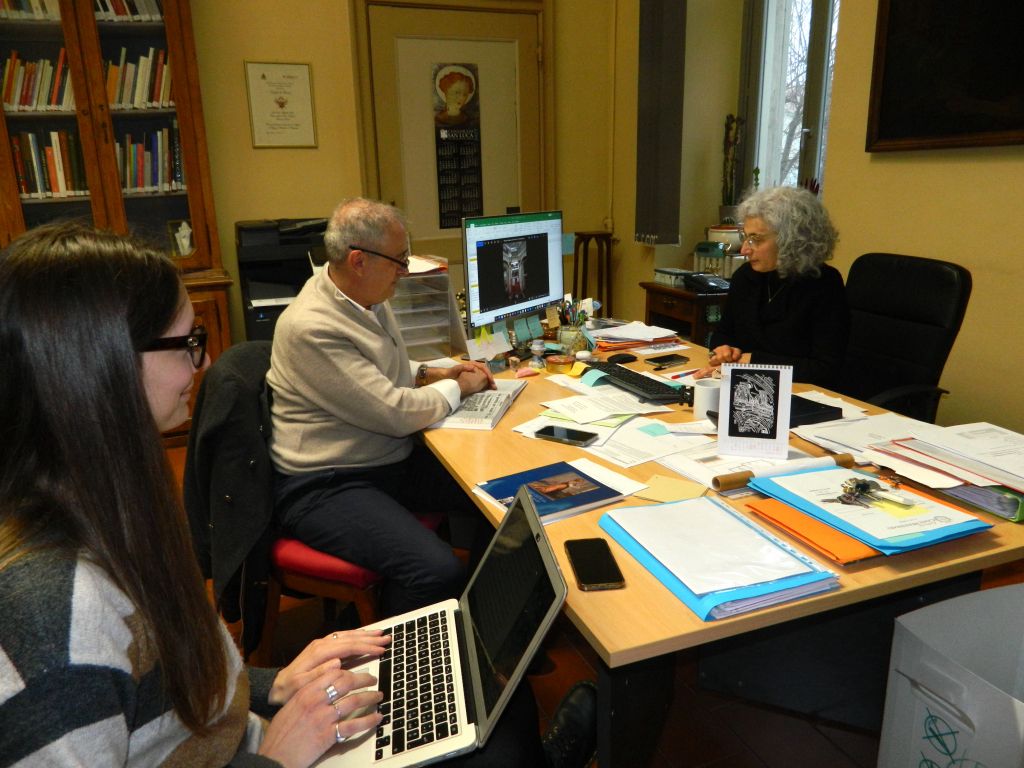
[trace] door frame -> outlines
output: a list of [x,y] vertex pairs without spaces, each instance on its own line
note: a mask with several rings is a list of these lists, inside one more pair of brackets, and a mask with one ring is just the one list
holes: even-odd
[[373,96],[371,55],[369,41],[370,10],[372,6],[482,12],[531,14],[536,16],[541,33],[540,68],[541,72],[540,95],[541,122],[543,150],[541,154],[542,172],[541,193],[543,210],[552,207],[556,199],[555,160],[554,141],[555,129],[553,49],[554,25],[551,0],[350,0],[355,44],[354,57],[357,82],[359,141],[362,148],[360,163],[364,194],[379,200],[381,190],[376,133],[376,117]]

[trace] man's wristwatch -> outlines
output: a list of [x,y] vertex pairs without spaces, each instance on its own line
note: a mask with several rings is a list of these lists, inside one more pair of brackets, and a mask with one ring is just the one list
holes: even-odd
[[427,385],[427,370],[428,366],[425,364],[421,364],[418,369],[415,378],[415,385],[419,387]]

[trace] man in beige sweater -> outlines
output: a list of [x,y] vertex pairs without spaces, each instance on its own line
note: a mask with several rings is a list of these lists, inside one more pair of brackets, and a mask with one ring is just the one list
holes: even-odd
[[408,273],[409,241],[404,219],[396,208],[374,201],[358,198],[342,202],[333,213],[325,235],[328,265],[310,279],[276,324],[268,383],[273,393],[271,454],[277,471],[276,513],[284,531],[313,547],[379,572],[385,577],[382,608],[387,616],[461,594],[466,573],[448,545],[419,523],[413,514],[439,510],[450,516],[454,529],[457,519],[482,521],[478,511],[435,457],[420,442],[415,434],[457,408],[462,397],[493,386],[493,378],[483,364],[464,363],[452,368],[429,368],[410,361],[389,301],[399,278]]

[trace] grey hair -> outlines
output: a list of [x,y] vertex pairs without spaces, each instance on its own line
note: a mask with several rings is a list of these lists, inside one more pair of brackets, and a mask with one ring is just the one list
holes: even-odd
[[403,229],[408,230],[407,222],[401,211],[395,207],[381,202],[364,198],[350,198],[339,203],[332,214],[324,236],[325,247],[330,261],[339,261],[345,257],[349,245],[360,245],[369,248],[378,247],[392,226],[397,222]]
[[739,205],[738,215],[741,221],[751,218],[761,218],[775,234],[778,251],[778,274],[783,278],[793,275],[816,276],[820,274],[820,265],[832,257],[839,233],[833,225],[827,211],[816,195],[805,189],[796,187],[775,187],[753,191]]

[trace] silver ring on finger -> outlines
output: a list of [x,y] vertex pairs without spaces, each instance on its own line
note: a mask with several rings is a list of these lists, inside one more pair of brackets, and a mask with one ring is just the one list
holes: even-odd
[[336,700],[340,697],[340,694],[334,685],[330,684],[325,688],[325,692],[327,696],[329,704],[333,705]]
[[346,741],[347,737],[342,735],[340,731],[340,727],[337,722],[335,725],[335,739],[337,744],[341,744]]
[[338,638],[338,633],[336,632],[334,633],[332,633],[331,637],[333,640],[337,640]]

